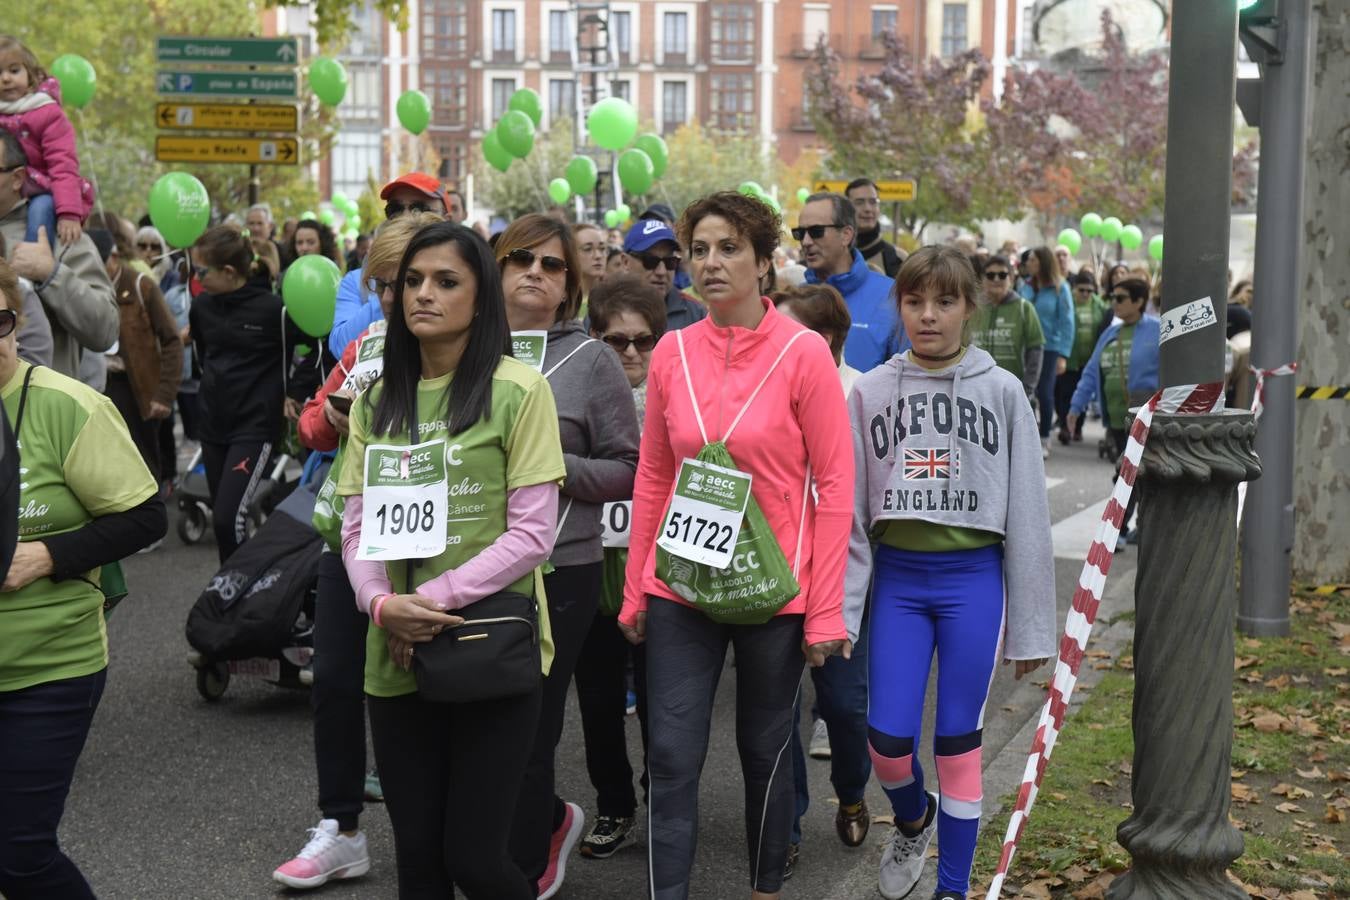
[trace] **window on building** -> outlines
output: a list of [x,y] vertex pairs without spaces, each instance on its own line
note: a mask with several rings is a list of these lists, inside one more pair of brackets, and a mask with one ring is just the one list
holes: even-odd
[[492,11],[492,48],[494,56],[514,56],[516,49],[516,20],[515,11],[510,9],[497,9]]
[[726,131],[747,129],[752,126],[752,120],[754,103],[753,88],[753,75],[748,74],[715,74],[710,77],[710,113],[713,128]]
[[349,41],[342,55],[347,56],[381,56],[381,36],[380,21],[370,3],[361,3],[353,9],[351,15],[351,29]]
[[502,116],[509,108],[509,102],[516,89],[515,78],[494,78],[491,83],[492,99],[492,110],[491,115],[494,122]]
[[570,16],[568,10],[553,10],[548,13],[549,31],[549,53],[551,57],[570,55],[572,43],[572,36],[570,26]]
[[611,96],[630,101],[632,100],[632,86],[631,81],[627,80],[616,79],[611,81],[610,86]]
[[898,12],[895,8],[874,8],[871,12],[871,34],[874,39],[878,39],[883,32],[894,32],[896,28]]
[[422,32],[422,50],[424,57],[464,56],[467,52],[467,0],[425,0],[423,7]]
[[341,191],[352,197],[357,197],[368,188],[368,178],[373,176],[377,183],[384,181],[384,174],[381,169],[382,161],[382,138],[379,131],[365,131],[344,127],[337,136],[330,157],[332,169],[332,188],[334,192]]
[[380,65],[377,61],[345,59],[343,61],[348,73],[349,90],[343,104],[342,118],[344,123],[370,122],[377,123],[382,119],[382,99]]
[[627,62],[632,57],[632,24],[631,13],[626,11],[611,12],[609,26],[613,42],[613,49],[621,61]]
[[711,16],[711,57],[717,61],[749,61],[753,59],[754,6],[750,3],[739,3],[719,2],[710,4]]
[[662,133],[669,134],[685,124],[688,118],[687,109],[688,85],[684,82],[672,82],[664,82],[662,90]]
[[576,112],[575,105],[575,81],[571,79],[550,79],[549,84],[549,115],[551,122],[561,118],[574,118]]
[[967,7],[965,3],[945,3],[943,7],[943,23],[941,43],[941,54],[944,58],[958,55],[968,50],[967,31]]
[[811,51],[815,49],[820,38],[825,37],[828,41],[829,17],[829,9],[808,8],[803,11],[803,19],[802,48]]
[[664,12],[663,17],[663,51],[665,56],[671,58],[685,58],[688,53],[688,14],[684,12]]
[[422,69],[424,88],[431,97],[433,113],[433,124],[450,127],[459,127],[466,124],[467,114],[467,71],[463,69],[424,65]]
[[433,138],[436,152],[442,158],[437,173],[440,180],[454,184],[459,184],[463,182],[467,167],[467,146],[463,140],[455,139]]

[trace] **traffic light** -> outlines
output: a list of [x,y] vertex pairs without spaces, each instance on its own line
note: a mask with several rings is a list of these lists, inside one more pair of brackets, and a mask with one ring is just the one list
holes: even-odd
[[1236,0],[1239,8],[1239,36],[1253,61],[1266,65],[1279,65],[1283,60],[1283,30],[1280,13],[1280,0]]

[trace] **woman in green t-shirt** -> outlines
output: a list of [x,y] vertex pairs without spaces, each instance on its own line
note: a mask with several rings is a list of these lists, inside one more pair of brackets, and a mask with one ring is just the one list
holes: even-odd
[[[374,750],[395,838],[401,897],[452,897],[456,887],[469,899],[533,900],[536,891],[513,862],[507,848],[512,818],[539,716],[542,678],[528,694],[487,702],[437,703],[422,698],[410,669],[416,646],[465,620],[455,612],[504,589],[531,594],[553,542],[559,484],[565,474],[552,391],[541,374],[509,357],[510,340],[498,268],[487,244],[465,227],[446,222],[427,226],[414,236],[401,259],[387,331],[382,375],[353,406],[337,489],[344,498],[343,555],[358,607],[370,614],[365,681]],[[385,528],[376,503],[387,468],[445,518],[418,529]],[[400,545],[409,532],[446,538],[440,550]],[[540,602],[544,669],[550,661],[544,603]],[[419,482],[424,460],[442,474]]]
[[0,396],[19,447],[18,542],[0,588],[0,813],[0,897],[94,898],[94,894],[76,865],[61,852],[56,835],[74,772],[107,679],[108,643],[99,579],[101,567],[132,554],[164,536],[168,521],[155,484],[112,401],[85,385],[48,368],[31,366],[17,357],[15,331],[21,300],[16,273],[0,258]]
[[1055,404],[1059,430],[1057,439],[1064,445],[1082,440],[1082,418],[1078,419],[1071,431],[1068,422],[1070,403],[1084,367],[1090,358],[1098,338],[1110,321],[1109,304],[1098,293],[1094,276],[1089,271],[1081,270],[1070,278],[1071,290],[1074,304],[1075,336],[1066,371],[1056,382]]

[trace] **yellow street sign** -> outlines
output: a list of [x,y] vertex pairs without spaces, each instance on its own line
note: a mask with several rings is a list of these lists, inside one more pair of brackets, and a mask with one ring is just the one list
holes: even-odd
[[197,136],[169,136],[161,135],[156,138],[156,159],[166,162],[201,163],[295,164],[299,162],[298,141],[293,138],[248,138]]
[[[913,202],[917,193],[917,185],[914,179],[901,179],[897,180],[876,182],[880,201],[886,202]],[[827,192],[843,194],[849,182],[845,180],[821,180],[815,182],[813,186],[813,192]]]
[[298,127],[298,114],[295,105],[259,104],[253,105],[220,103],[204,104],[161,102],[156,105],[156,125],[164,129],[275,132],[296,132]]

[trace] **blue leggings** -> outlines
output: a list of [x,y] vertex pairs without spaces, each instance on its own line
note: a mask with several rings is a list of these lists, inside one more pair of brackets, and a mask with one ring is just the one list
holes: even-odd
[[971,550],[944,552],[911,552],[880,546],[875,554],[869,663],[869,743],[875,772],[892,805],[897,823],[925,819],[928,805],[920,763],[914,751],[919,742],[928,675],[935,649],[939,660],[934,748],[941,798],[937,815],[939,844],[938,889],[966,893],[977,836],[982,802],[982,731],[986,699],[1002,642],[1005,612],[1002,544]]

